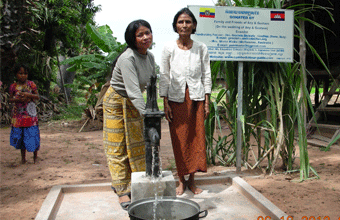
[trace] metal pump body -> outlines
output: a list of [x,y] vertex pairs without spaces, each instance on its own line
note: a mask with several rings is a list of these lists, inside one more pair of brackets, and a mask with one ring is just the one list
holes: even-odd
[[146,165],[146,176],[158,178],[161,175],[159,153],[160,142],[161,136],[161,118],[164,117],[165,113],[159,110],[157,103],[157,99],[156,86],[157,76],[150,76],[150,82],[147,86],[147,95],[146,110],[144,116],[144,135],[145,143]]

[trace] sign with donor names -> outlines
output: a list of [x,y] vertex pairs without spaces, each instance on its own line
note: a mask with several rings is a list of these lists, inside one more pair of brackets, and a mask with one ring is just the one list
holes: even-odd
[[198,23],[196,33],[192,36],[193,40],[202,42],[207,45],[211,61],[251,61],[255,62],[259,61],[266,62],[293,62],[293,40],[294,10],[253,8],[241,7],[209,6],[188,6],[195,16]]

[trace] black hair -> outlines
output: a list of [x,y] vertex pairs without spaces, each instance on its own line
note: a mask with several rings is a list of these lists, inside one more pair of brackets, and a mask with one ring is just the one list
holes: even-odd
[[25,72],[28,74],[29,73],[29,69],[27,65],[25,64],[19,63],[15,65],[14,70],[14,74],[16,75],[20,70],[20,68],[24,68]]
[[152,30],[150,25],[147,21],[140,19],[138,20],[132,21],[127,27],[125,33],[125,40],[129,47],[133,49],[137,50],[136,41],[136,35],[135,35],[137,30],[140,26],[144,26],[148,28],[152,34]]
[[[193,23],[197,26],[197,21],[193,13],[187,8],[183,8],[179,11],[178,11],[173,20],[173,23],[172,23],[174,31],[177,33],[177,22],[180,15],[184,13],[188,15],[192,18]],[[196,28],[195,27],[192,31],[192,35],[193,34],[196,32]]]
[[[144,26],[148,28],[152,34],[152,30],[150,25],[147,21],[140,19],[138,20],[132,21],[127,27],[125,33],[125,40],[128,46],[113,60],[112,65],[111,72],[108,74],[112,74],[119,57],[129,48],[131,48],[137,50],[136,41],[136,35],[135,35],[137,30],[140,26]],[[110,77],[109,79],[107,80],[111,79]],[[111,76],[107,76],[109,77]]]

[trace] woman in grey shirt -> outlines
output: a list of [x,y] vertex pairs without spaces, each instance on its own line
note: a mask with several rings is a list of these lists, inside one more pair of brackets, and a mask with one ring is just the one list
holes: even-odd
[[103,99],[104,122],[103,129],[103,141],[108,164],[112,179],[112,188],[119,197],[119,202],[123,209],[127,209],[130,203],[131,185],[131,172],[136,172],[145,171],[145,144],[143,136],[143,114],[145,110],[145,102],[142,94],[152,74],[155,75],[155,63],[153,54],[148,51],[152,44],[152,31],[149,23],[143,20],[137,20],[130,23],[127,28],[125,34],[125,39],[128,45],[126,49],[116,60],[109,87]]

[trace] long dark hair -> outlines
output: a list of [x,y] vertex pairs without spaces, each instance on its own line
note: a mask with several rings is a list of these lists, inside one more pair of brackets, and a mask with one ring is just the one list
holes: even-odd
[[128,46],[116,57],[112,63],[112,68],[110,73],[112,73],[117,62],[119,57],[129,48],[137,50],[136,41],[136,35],[135,35],[137,30],[140,26],[144,26],[148,28],[152,34],[152,30],[150,25],[147,21],[140,19],[138,20],[132,21],[127,27],[125,33],[125,40]]
[[[173,20],[173,23],[172,23],[174,31],[177,33],[177,26],[176,28],[177,21],[180,15],[184,13],[188,15],[192,18],[193,23],[197,26],[197,21],[193,13],[187,8],[183,8],[179,11],[178,11]],[[196,28],[192,30],[192,34],[194,34],[196,32]]]

